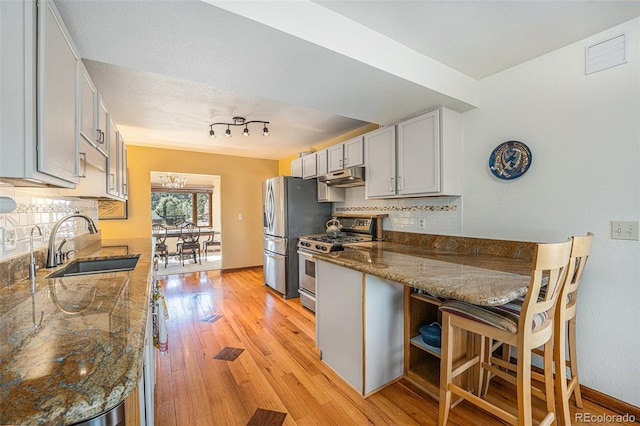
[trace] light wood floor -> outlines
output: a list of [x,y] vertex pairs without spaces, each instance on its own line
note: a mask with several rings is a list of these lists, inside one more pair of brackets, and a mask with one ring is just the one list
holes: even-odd
[[[364,399],[325,364],[320,361],[314,344],[315,319],[313,314],[301,306],[298,299],[285,301],[263,285],[262,269],[222,274],[215,271],[160,277],[168,307],[169,355],[157,356],[155,406],[156,425],[388,425],[437,425],[438,404],[414,385],[403,379]],[[495,418],[464,402],[453,408],[449,417],[449,425],[502,425]],[[510,385],[494,380],[490,391],[495,397],[513,402],[513,392]],[[582,412],[590,415],[615,414],[596,405],[586,402]],[[543,401],[535,401],[538,410],[544,407]],[[591,423],[597,426],[611,423]]]

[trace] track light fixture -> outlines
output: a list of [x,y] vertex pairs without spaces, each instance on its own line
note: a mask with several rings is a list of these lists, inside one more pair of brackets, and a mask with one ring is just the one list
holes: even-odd
[[215,138],[216,136],[213,126],[220,125],[227,126],[225,133],[226,138],[231,136],[230,126],[244,126],[242,134],[244,136],[248,136],[250,135],[248,127],[248,124],[255,123],[262,123],[264,127],[262,132],[263,136],[269,136],[270,133],[267,124],[269,124],[269,121],[256,120],[248,121],[242,117],[233,117],[233,123],[216,123],[210,124],[210,130],[209,134],[210,138]]

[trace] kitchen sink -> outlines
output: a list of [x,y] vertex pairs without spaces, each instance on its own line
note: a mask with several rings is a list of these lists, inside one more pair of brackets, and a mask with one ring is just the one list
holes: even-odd
[[125,256],[113,256],[74,260],[62,269],[48,275],[46,278],[56,278],[114,272],[131,271],[135,268],[140,256],[139,253]]

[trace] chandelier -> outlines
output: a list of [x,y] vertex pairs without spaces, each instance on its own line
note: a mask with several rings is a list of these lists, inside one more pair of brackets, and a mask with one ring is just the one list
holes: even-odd
[[160,175],[159,178],[161,183],[163,187],[170,188],[183,188],[187,182],[187,178],[184,176],[180,177],[177,173],[168,173],[165,175]]
[[233,123],[216,123],[210,124],[210,130],[209,135],[211,139],[216,137],[213,127],[218,125],[227,126],[225,133],[226,138],[231,136],[230,126],[244,126],[242,134],[244,136],[248,136],[250,135],[248,127],[248,124],[255,123],[263,123],[263,128],[262,132],[263,136],[269,136],[269,130],[267,126],[269,123],[269,121],[256,120],[248,121],[242,117],[233,117]]

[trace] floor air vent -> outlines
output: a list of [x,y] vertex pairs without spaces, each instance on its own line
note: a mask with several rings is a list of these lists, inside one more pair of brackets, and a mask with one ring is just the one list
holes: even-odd
[[626,33],[620,35],[587,47],[586,50],[586,69],[585,74],[590,74],[626,63],[628,54],[628,38]]

